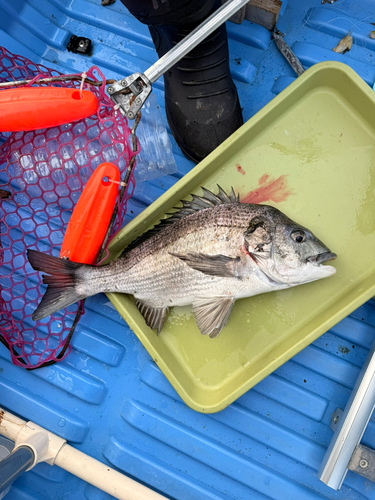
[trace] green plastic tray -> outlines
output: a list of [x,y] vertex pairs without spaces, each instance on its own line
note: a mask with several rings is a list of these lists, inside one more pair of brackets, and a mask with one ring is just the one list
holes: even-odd
[[[332,263],[338,270],[333,277],[286,290],[240,300],[235,303],[228,325],[216,340],[202,336],[197,329],[190,307],[172,309],[160,336],[146,326],[131,297],[120,294],[108,294],[109,298],[181,397],[192,408],[201,412],[216,412],[224,408],[375,294],[375,93],[346,65],[334,62],[325,62],[313,66],[244,125],[217,149],[120,232],[110,245],[111,258],[117,257],[128,243],[157,222],[181,200],[193,192],[201,194],[200,185],[216,192],[216,183],[227,189],[232,186],[244,197],[255,189],[259,199],[270,197],[265,203],[275,206],[293,219],[311,229],[339,257]],[[274,192],[270,183],[278,178]]]

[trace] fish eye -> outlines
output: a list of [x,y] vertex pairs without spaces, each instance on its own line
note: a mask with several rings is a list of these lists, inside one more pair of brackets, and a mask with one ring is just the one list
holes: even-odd
[[295,242],[300,243],[304,242],[306,239],[306,233],[300,230],[295,230],[291,232],[291,237]]

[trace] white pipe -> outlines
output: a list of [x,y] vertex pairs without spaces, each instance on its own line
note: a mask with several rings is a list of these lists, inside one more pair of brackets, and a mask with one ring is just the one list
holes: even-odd
[[[165,497],[153,491],[146,487],[87,455],[72,447],[65,443],[55,460],[55,464],[69,472],[78,476],[85,481],[108,493],[116,498],[123,500],[158,500],[165,499]],[[79,474],[76,473],[79,469]]]
[[15,442],[19,433],[20,433],[26,422],[10,413],[0,408],[0,434],[9,439]]
[[[51,446],[47,452],[35,462],[47,460],[47,463],[55,464],[85,481],[111,495],[119,500],[167,500],[165,497],[156,492],[118,472],[104,464],[67,444],[60,438],[56,435],[42,428],[31,422],[27,422],[0,408],[0,434],[15,442],[17,447],[23,444],[29,446],[30,438],[33,439],[33,431],[39,435],[44,432]],[[25,435],[29,437],[23,441],[21,438]]]

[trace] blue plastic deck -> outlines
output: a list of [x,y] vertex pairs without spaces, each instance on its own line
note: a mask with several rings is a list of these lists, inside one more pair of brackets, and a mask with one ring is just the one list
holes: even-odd
[[[87,300],[87,312],[80,322],[73,339],[73,351],[64,362],[30,373],[11,364],[8,351],[0,344],[0,405],[27,420],[31,420],[68,440],[70,444],[173,499],[182,500],[267,500],[350,500],[375,499],[375,484],[349,471],[340,491],[333,491],[317,479],[317,472],[333,433],[329,427],[332,412],[338,407],[344,408],[375,336],[375,301],[369,301],[223,411],[212,415],[196,413],[185,405],[104,295],[99,295]],[[97,64],[108,78],[119,78],[148,68],[157,58],[147,28],[132,17],[118,0],[108,7],[102,7],[99,0],[0,0],[0,45],[34,61],[67,73],[80,72]],[[322,5],[320,0],[284,0],[278,27],[306,68],[323,60],[337,60],[347,63],[372,87],[375,80],[375,41],[368,37],[375,21],[374,0],[339,0],[335,3]],[[246,121],[294,80],[295,75],[276,48],[268,30],[245,20],[240,26],[227,22],[232,70]],[[40,464],[16,481],[7,497],[11,500],[109,500],[109,496],[55,466]],[[138,185],[128,208],[127,220],[134,217],[194,166],[183,156],[171,136],[178,173]],[[67,52],[66,45],[72,33],[93,40],[93,55],[89,57]],[[349,30],[354,38],[353,48],[345,55],[335,54],[332,49]],[[375,421],[373,416],[361,442],[375,449]],[[158,101],[163,110],[163,79],[153,85]]]

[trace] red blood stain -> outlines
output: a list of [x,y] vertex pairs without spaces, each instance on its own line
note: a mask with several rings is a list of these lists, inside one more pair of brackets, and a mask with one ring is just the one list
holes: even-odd
[[241,165],[237,163],[236,165],[237,171],[243,175],[247,174],[246,173],[245,171],[241,166]]
[[276,179],[275,179],[265,173],[258,181],[259,187],[251,191],[246,195],[242,197],[240,201],[243,203],[252,203],[256,204],[268,201],[279,202],[285,201],[294,191],[287,186],[287,175],[282,175]]

